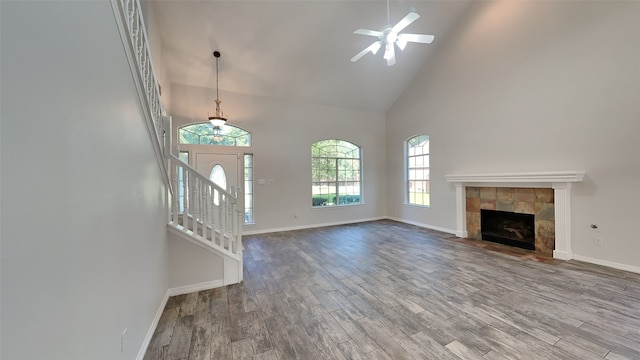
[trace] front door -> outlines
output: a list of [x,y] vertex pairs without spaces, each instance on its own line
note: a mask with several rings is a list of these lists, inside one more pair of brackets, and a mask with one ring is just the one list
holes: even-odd
[[198,172],[218,185],[225,188],[229,192],[233,189],[237,190],[239,195],[241,193],[239,168],[240,170],[240,157],[238,154],[218,153],[196,153],[195,166]]

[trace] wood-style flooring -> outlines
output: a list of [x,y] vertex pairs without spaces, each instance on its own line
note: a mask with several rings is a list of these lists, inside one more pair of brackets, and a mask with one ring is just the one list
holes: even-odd
[[454,237],[450,235],[392,221],[378,221],[358,224],[249,236],[244,237],[245,283],[170,298],[144,359],[306,359],[563,359],[640,359],[640,275],[580,262],[537,258],[530,252],[515,251],[499,252],[501,248]]

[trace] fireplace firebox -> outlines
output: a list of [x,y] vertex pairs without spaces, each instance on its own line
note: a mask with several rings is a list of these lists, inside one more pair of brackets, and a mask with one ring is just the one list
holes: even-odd
[[511,212],[493,210],[481,209],[481,217],[480,221],[481,235],[482,239],[507,245],[531,250],[535,250],[535,230],[534,215]]

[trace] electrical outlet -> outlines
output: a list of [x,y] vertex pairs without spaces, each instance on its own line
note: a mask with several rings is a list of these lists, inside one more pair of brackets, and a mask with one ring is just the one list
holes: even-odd
[[125,348],[127,343],[127,328],[125,328],[122,333],[121,336],[121,353],[123,353],[125,352]]
[[603,238],[601,236],[597,236],[593,239],[595,240],[595,245],[598,246],[602,246],[603,244]]

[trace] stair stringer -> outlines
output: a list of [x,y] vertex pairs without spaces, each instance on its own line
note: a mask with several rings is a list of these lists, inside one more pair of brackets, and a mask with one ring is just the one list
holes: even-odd
[[175,224],[172,222],[167,225],[167,230],[172,234],[176,235],[180,238],[193,244],[222,258],[223,262],[223,272],[222,281],[224,286],[234,284],[241,283],[243,280],[243,254],[241,249],[235,254],[230,251],[212,243],[212,242],[196,234],[189,230],[186,230],[180,225]]

